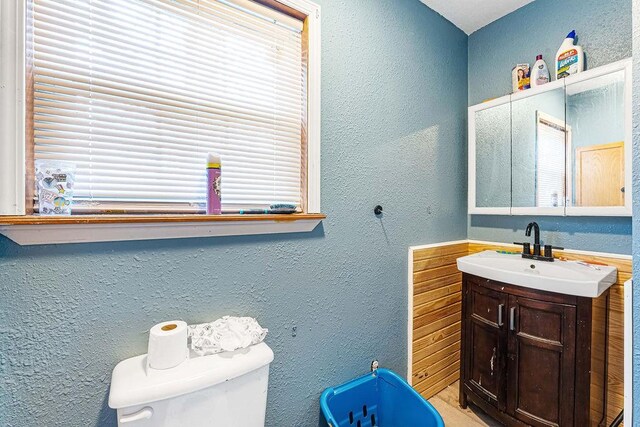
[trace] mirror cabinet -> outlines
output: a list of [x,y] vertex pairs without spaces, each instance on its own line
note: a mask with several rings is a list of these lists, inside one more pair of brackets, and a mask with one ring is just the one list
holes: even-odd
[[631,60],[625,60],[549,83],[543,86],[489,101],[469,108],[469,214],[584,216],[631,216]]

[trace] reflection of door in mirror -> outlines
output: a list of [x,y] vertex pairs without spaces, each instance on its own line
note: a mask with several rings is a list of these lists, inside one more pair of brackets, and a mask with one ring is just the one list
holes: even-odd
[[615,143],[582,147],[576,148],[576,206],[624,206],[624,141]]
[[624,188],[625,184],[625,150],[624,146],[625,134],[625,71],[619,71],[567,85],[566,110],[567,122],[573,130],[573,138],[571,172],[567,185],[574,190],[570,206],[582,207],[607,207],[624,206],[625,202]]
[[571,129],[566,127],[565,122],[541,111],[537,111],[536,118],[536,207],[561,207],[565,205],[565,200],[570,199],[570,195],[566,195],[566,165],[570,162],[566,162],[566,155],[572,151],[566,147],[571,147]]

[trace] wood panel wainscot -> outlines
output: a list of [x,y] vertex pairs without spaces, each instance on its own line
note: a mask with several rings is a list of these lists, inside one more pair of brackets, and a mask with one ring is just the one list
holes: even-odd
[[[410,348],[409,379],[416,390],[428,399],[459,380],[460,364],[462,274],[457,270],[456,261],[460,257],[486,250],[519,250],[515,245],[469,241],[458,241],[409,249],[410,320],[409,341]],[[595,261],[618,267],[617,282],[610,288],[609,297],[608,326],[607,387],[606,402],[594,397],[591,402],[592,412],[606,405],[606,426],[610,424],[624,407],[623,377],[624,367],[624,283],[631,278],[632,265],[631,258],[557,250],[556,257],[571,260]],[[606,322],[604,310],[595,310],[594,316]],[[591,386],[601,387],[605,376],[599,376]],[[594,354],[604,354],[599,348],[594,348]],[[593,342],[602,343],[601,336]]]

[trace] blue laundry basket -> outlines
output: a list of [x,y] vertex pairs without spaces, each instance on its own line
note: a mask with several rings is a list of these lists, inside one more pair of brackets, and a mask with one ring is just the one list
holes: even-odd
[[321,395],[320,406],[328,426],[337,427],[444,427],[444,423],[440,415],[431,404],[424,399],[400,377],[392,371],[381,368],[339,386],[326,389]]

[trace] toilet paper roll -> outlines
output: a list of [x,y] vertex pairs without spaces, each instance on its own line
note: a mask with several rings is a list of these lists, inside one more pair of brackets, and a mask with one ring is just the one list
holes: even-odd
[[148,350],[147,360],[149,367],[160,370],[169,369],[177,366],[183,362],[187,357],[188,353],[187,339],[188,333],[186,322],[180,321],[169,321],[160,323],[152,327],[149,333]]

